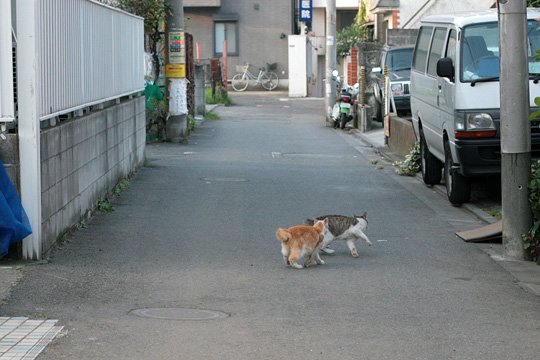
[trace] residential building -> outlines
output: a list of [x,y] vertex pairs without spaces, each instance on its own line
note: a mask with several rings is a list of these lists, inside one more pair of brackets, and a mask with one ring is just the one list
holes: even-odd
[[294,0],[277,0],[273,1],[251,0],[184,0],[185,30],[193,35],[200,61],[206,61],[213,58],[220,58],[223,53],[223,40],[227,40],[227,75],[230,80],[236,72],[237,67],[248,63],[253,65],[251,69],[257,76],[257,69],[276,62],[276,71],[281,81],[288,78],[288,46],[287,37],[296,31],[297,26],[294,21],[297,5]]
[[388,29],[396,29],[400,28],[409,29],[417,29],[422,18],[429,15],[458,12],[468,10],[484,10],[495,6],[496,0],[424,0],[420,1],[416,0],[364,0],[366,4],[367,14],[368,21],[374,25],[374,39],[381,43],[386,43],[386,33]]

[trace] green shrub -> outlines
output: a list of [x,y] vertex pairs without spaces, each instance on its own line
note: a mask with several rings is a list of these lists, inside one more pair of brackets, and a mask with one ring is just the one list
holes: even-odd
[[414,176],[420,169],[421,164],[420,149],[420,145],[417,141],[410,150],[409,154],[406,155],[404,161],[396,161],[392,164],[397,167],[396,171],[399,175],[406,176]]

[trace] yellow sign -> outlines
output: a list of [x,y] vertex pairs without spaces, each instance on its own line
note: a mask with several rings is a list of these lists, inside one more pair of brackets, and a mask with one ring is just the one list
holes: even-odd
[[185,78],[186,76],[186,71],[185,64],[177,64],[171,65],[173,64],[168,64],[166,65],[165,66],[165,76],[168,78]]

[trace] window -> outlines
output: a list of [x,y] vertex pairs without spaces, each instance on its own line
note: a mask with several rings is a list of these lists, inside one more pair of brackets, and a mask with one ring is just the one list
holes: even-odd
[[438,76],[437,75],[436,69],[438,60],[441,58],[444,50],[444,45],[446,37],[446,32],[447,32],[446,28],[436,28],[433,37],[431,49],[429,55],[428,64],[428,68],[427,73],[434,76]]
[[418,36],[416,48],[413,60],[413,68],[421,72],[424,72],[426,67],[427,57],[431,36],[433,28],[431,27],[421,27],[420,31]]
[[483,78],[490,78],[499,76],[499,33],[498,24],[494,22],[490,23],[476,24],[465,27],[461,50],[461,78],[464,82]]
[[446,49],[446,57],[447,57],[453,60],[452,61],[455,67],[456,59],[456,40],[457,42],[456,35],[456,30],[452,29],[451,28],[449,35],[449,37]]
[[540,59],[537,58],[538,53],[536,52],[540,50],[540,21],[537,19],[533,20],[528,20],[528,45],[529,67],[529,74],[540,74]]
[[389,51],[387,54],[386,62],[385,63],[389,71],[393,72],[405,70],[410,70],[411,68],[412,56],[413,48],[404,49]]
[[214,23],[215,33],[215,39],[214,52],[217,57],[221,56],[223,52],[223,43],[225,39],[227,42],[227,55],[232,56],[238,55],[238,29],[236,21],[217,21]]

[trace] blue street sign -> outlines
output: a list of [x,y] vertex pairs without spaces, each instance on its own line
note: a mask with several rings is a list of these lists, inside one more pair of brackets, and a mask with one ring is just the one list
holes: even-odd
[[312,12],[313,14],[312,7],[312,0],[300,0],[300,10],[299,8],[300,14],[300,21],[302,22],[311,23],[312,21]]

